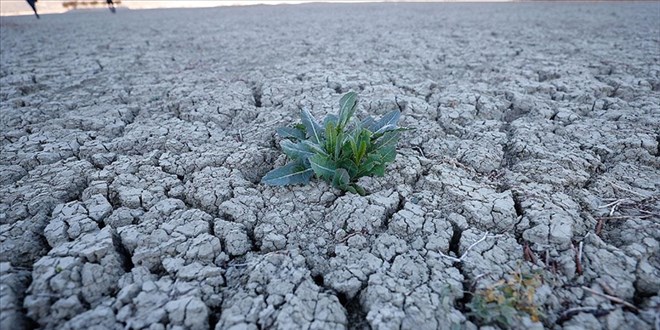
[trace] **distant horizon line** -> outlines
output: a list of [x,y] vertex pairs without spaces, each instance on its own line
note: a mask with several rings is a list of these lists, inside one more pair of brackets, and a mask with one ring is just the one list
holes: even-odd
[[[323,3],[349,4],[354,3],[465,3],[501,3],[524,2],[585,2],[619,2],[623,3],[638,2],[660,2],[656,0],[634,0],[630,1],[622,0],[209,0],[193,1],[171,0],[119,0],[120,4],[115,7],[121,10],[173,9],[213,8],[220,7],[248,6],[267,5],[272,6]],[[85,3],[93,0],[82,0],[82,8],[71,9],[63,7],[64,0],[42,0],[37,2],[37,9],[40,14],[61,14],[80,11],[94,11],[106,8],[104,0],[97,0],[97,7],[87,7]],[[2,0],[0,7],[0,16],[28,16],[35,15],[25,0]]]

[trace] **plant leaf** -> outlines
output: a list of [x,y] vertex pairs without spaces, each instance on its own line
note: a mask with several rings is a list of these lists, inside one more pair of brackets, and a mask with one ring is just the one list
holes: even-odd
[[325,127],[327,124],[331,122],[336,126],[338,121],[338,117],[336,115],[332,114],[328,114],[324,119],[323,123]]
[[396,125],[393,125],[389,124],[379,128],[376,132],[375,130],[374,134],[384,134],[384,133],[389,131],[396,130]]
[[395,111],[390,112],[385,115],[379,120],[371,125],[370,129],[373,133],[374,132],[378,131],[385,127],[391,125],[395,129],[401,114],[402,113],[398,110],[393,110]]
[[414,128],[405,128],[399,127],[397,128],[389,128],[386,130],[382,130],[378,133],[374,133],[372,136],[372,141],[377,139],[383,136],[384,134],[392,132],[401,132],[405,131],[414,130]]
[[360,196],[364,196],[366,195],[366,191],[360,186],[356,184],[352,184],[348,187],[352,188],[351,192],[359,194]]
[[343,159],[338,162],[337,163],[338,168],[339,167],[347,170],[351,178],[355,178],[359,172],[360,171],[357,165],[350,159]]
[[335,124],[331,121],[327,121],[325,125],[325,149],[327,153],[331,155],[335,153],[335,149],[337,145],[337,132]]
[[292,162],[284,166],[272,170],[265,175],[262,179],[262,183],[275,186],[281,186],[291,184],[308,184],[314,173],[312,169],[303,165],[301,162]]
[[357,163],[358,161],[357,157],[358,153],[358,146],[357,137],[356,137],[352,135],[348,135],[346,140],[350,146],[351,151],[351,155],[352,155],[355,162]]
[[371,174],[374,175],[381,177],[383,177],[385,172],[385,165],[383,164],[379,164],[375,166],[374,166],[371,171]]
[[359,171],[354,175],[358,177],[373,175],[372,170],[376,165],[381,164],[381,160],[382,158],[379,154],[373,153],[372,153],[367,156],[366,160],[362,162],[359,166]]
[[360,122],[361,127],[363,127],[369,129],[370,131],[372,130],[371,127],[376,124],[375,120],[370,116],[369,116],[365,118]]
[[318,154],[326,156],[328,155],[326,150],[324,149],[322,145],[313,142],[309,140],[305,140],[301,142],[301,143],[315,153]]
[[375,144],[375,148],[378,149],[389,147],[391,146],[396,147],[400,134],[398,130],[394,130],[396,131],[388,131],[384,133],[381,137],[377,139]]
[[332,180],[335,174],[336,166],[335,162],[334,162],[326,156],[317,154],[309,158],[310,163],[311,167],[316,175],[321,178],[325,180]]
[[356,163],[360,163],[367,152],[371,144],[371,132],[366,129],[361,129],[360,134],[359,134],[356,142],[357,146]]
[[335,160],[339,160],[342,153],[342,148],[345,140],[345,136],[343,132],[338,132],[337,135],[335,142],[334,149],[334,158]]
[[306,108],[301,109],[301,114],[302,124],[305,126],[307,134],[312,141],[318,144],[322,141],[323,135],[322,128]]
[[396,158],[396,150],[395,146],[389,146],[378,150],[378,152],[381,157],[381,161],[384,163],[389,163],[393,162]]
[[357,192],[353,186],[350,185],[345,188],[345,191],[350,192],[354,194],[357,194]]
[[350,176],[347,170],[342,168],[337,168],[334,175],[333,180],[333,186],[338,188],[343,189],[347,186],[350,180]]
[[314,155],[314,151],[309,148],[306,144],[299,142],[300,143],[295,143],[290,140],[282,140],[280,143],[281,148],[288,157],[292,159],[299,160],[297,159],[304,160],[313,155]]
[[353,154],[351,146],[350,138],[346,135],[343,139],[343,141],[341,149],[341,159],[350,159],[354,162]]
[[282,138],[291,138],[299,140],[304,140],[305,138],[305,132],[304,132],[297,128],[291,127],[282,127],[277,129],[277,134]]
[[338,122],[338,126],[344,128],[354,113],[356,108],[357,100],[357,93],[353,92],[349,92],[342,97],[339,102],[340,104],[340,108]]

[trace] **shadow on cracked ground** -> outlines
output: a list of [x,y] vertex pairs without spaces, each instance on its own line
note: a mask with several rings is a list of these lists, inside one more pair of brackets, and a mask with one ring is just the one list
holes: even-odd
[[[111,329],[203,329],[318,328],[433,329],[453,326],[472,329],[491,323],[499,327],[573,329],[650,328],[659,321],[660,235],[660,93],[657,3],[552,5],[545,4],[421,4],[317,5],[119,12],[114,16],[98,13],[2,18],[0,84],[0,287],[0,328],[84,329],[99,324]],[[308,106],[317,117],[336,112],[338,98],[350,89],[360,94],[359,116],[380,115],[397,108],[403,112],[402,125],[417,128],[402,137],[399,156],[384,178],[362,180],[371,193],[363,197],[340,193],[322,182],[278,189],[258,184],[262,175],[285,160],[277,147],[276,128],[296,121],[299,106]],[[475,314],[476,297],[494,296],[522,271],[537,276],[529,303],[541,313],[538,319],[521,307],[507,325]]]

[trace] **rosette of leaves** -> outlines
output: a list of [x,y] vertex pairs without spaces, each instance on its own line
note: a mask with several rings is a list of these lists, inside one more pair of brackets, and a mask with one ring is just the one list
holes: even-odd
[[302,122],[291,127],[282,127],[277,130],[278,135],[283,138],[280,143],[281,149],[290,158],[288,163],[267,173],[262,179],[263,183],[277,186],[295,184],[307,184],[314,175],[330,183],[336,188],[365,196],[365,190],[357,184],[358,178],[366,176],[384,176],[387,165],[396,159],[396,148],[401,131],[407,129],[396,127],[401,114],[397,109],[377,120],[371,117],[360,120],[353,120],[357,105],[357,93],[349,92],[340,98],[338,115],[329,115],[321,122],[317,122],[308,110],[302,109],[300,114]]
[[490,287],[475,292],[471,301],[467,306],[470,310],[469,315],[475,317],[482,325],[497,325],[504,328],[519,328],[520,321],[523,317],[528,316],[532,322],[539,322],[544,315],[539,306],[536,305],[535,298],[536,291],[542,284],[543,279],[540,273],[534,272],[527,273],[522,271],[514,272],[513,276],[506,280],[501,280]]

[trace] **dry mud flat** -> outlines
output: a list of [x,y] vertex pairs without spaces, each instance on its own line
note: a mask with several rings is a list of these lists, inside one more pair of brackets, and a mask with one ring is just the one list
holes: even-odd
[[[536,324],[530,309],[509,323],[513,328],[594,329],[650,329],[659,327],[660,229],[660,85],[658,3],[632,4],[382,5],[316,5],[76,14],[1,19],[0,118],[0,328],[40,327],[46,329],[308,329],[432,329],[484,327],[487,321],[469,313],[478,293],[495,294],[518,273],[536,276],[531,304],[543,314]],[[362,101],[357,115],[382,114],[397,108],[403,111],[403,125],[417,128],[402,139],[398,158],[385,177],[362,181],[371,193],[363,197],[342,193],[319,181],[304,187],[272,188],[258,183],[263,174],[285,161],[277,146],[276,127],[296,122],[299,106],[308,106],[317,117],[334,112],[341,93],[356,90]]]

